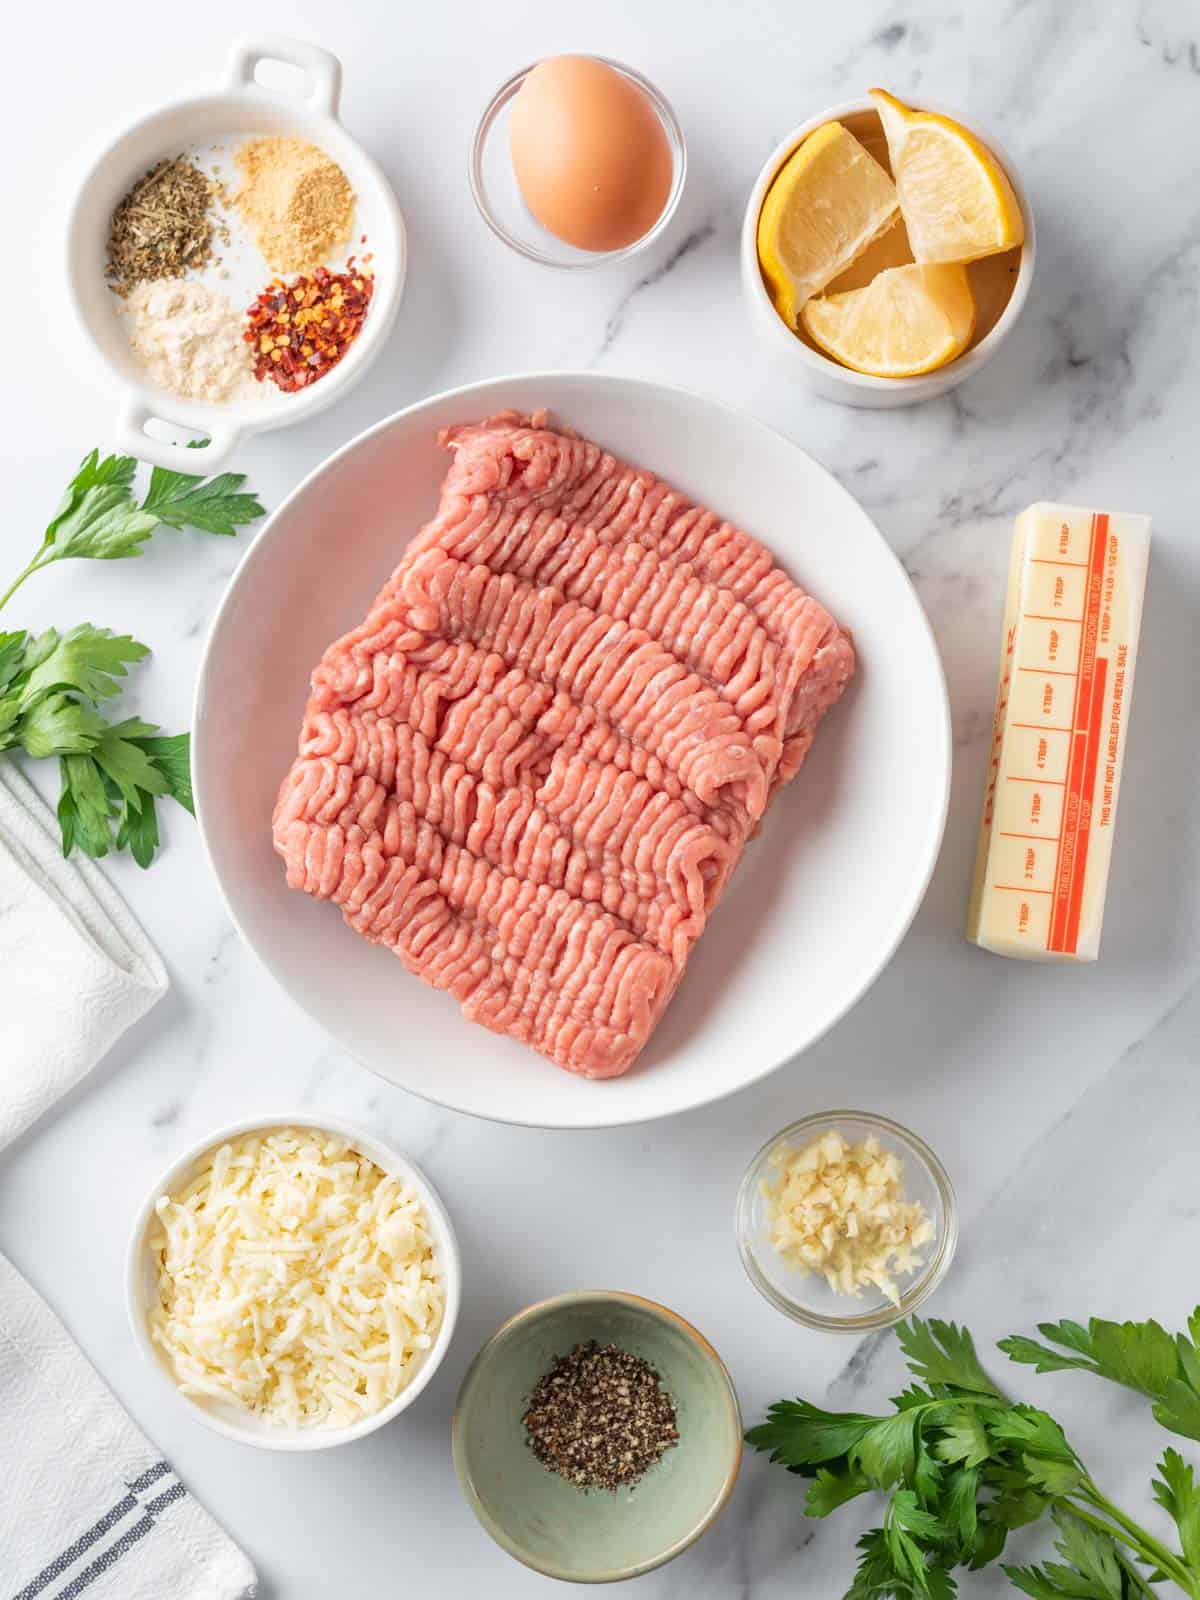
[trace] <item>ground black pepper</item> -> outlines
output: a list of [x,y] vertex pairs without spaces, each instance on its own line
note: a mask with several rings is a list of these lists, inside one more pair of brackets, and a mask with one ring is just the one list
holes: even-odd
[[534,1390],[523,1421],[533,1453],[548,1468],[581,1488],[615,1489],[636,1483],[679,1439],[674,1402],[661,1386],[659,1374],[644,1360],[612,1344],[601,1346],[594,1341],[576,1346],[568,1355],[557,1358]]

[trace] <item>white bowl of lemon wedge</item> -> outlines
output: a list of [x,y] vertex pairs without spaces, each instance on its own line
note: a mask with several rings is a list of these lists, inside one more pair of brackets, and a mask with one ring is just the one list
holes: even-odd
[[1019,318],[1032,282],[1036,249],[1033,213],[1011,161],[990,136],[985,139],[941,108],[907,106],[883,90],[871,90],[869,97],[835,106],[795,128],[776,148],[758,176],[747,205],[741,239],[741,281],[753,319],[769,350],[823,397],[859,407],[886,408],[916,403],[943,394],[979,370],[994,354]]

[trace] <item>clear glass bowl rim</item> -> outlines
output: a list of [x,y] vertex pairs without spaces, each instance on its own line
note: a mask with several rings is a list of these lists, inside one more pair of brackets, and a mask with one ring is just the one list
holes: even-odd
[[[864,1334],[891,1326],[916,1312],[943,1280],[956,1252],[959,1228],[957,1199],[950,1177],[932,1148],[911,1130],[883,1115],[847,1109],[811,1114],[784,1127],[762,1145],[751,1160],[740,1183],[735,1208],[735,1233],[739,1255],[750,1282],[771,1305],[794,1321],[819,1331]],[[761,1167],[770,1152],[780,1144],[816,1134],[848,1121],[886,1136],[925,1165],[938,1192],[944,1217],[933,1252],[920,1274],[901,1295],[898,1305],[886,1304],[871,1311],[843,1316],[828,1316],[802,1306],[778,1290],[761,1271],[749,1241],[749,1230],[743,1223],[749,1216]]]
[[559,270],[587,270],[625,260],[646,248],[665,231],[678,207],[687,173],[687,152],[684,134],[670,103],[655,84],[634,69],[614,59],[585,52],[570,52],[609,66],[633,82],[646,94],[664,127],[671,148],[673,163],[672,185],[662,212],[651,229],[634,242],[615,251],[580,253],[580,259],[560,259],[520,240],[503,225],[490,205],[483,177],[483,154],[496,118],[539,61],[531,62],[504,81],[490,99],[478,121],[472,142],[468,173],[471,190],[478,211],[490,230],[516,253],[533,262]]

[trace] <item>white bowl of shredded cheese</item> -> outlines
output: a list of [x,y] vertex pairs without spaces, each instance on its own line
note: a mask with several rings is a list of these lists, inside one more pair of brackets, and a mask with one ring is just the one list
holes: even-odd
[[206,1425],[229,1438],[269,1449],[298,1451],[328,1448],[371,1433],[412,1404],[431,1379],[450,1344],[461,1299],[461,1265],[453,1227],[437,1192],[417,1167],[368,1133],[330,1117],[278,1116],[254,1119],[220,1130],[190,1149],[162,1175],[136,1218],[128,1255],[127,1292],[134,1339],[154,1367]]

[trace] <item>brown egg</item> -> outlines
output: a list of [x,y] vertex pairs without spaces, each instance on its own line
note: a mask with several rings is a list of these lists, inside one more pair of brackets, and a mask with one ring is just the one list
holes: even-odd
[[530,72],[513,102],[509,131],[511,157],[516,178],[528,210],[552,234],[577,248],[597,252],[624,248],[651,230],[666,205],[674,175],[671,149],[659,115],[640,88],[622,74],[594,58],[568,55],[545,59]]

